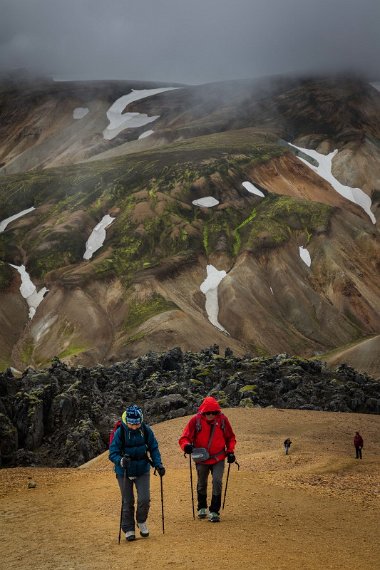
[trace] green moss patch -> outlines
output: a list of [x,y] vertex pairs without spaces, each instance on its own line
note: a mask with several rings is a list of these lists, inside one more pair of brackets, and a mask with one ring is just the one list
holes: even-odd
[[277,247],[287,242],[293,233],[302,232],[310,239],[313,234],[318,231],[327,231],[332,213],[332,208],[324,204],[283,196],[276,196],[270,195],[253,210],[248,218],[236,228],[234,250],[235,256],[242,248],[260,252],[261,249]]
[[131,330],[139,326],[152,317],[161,313],[179,308],[173,303],[165,299],[160,294],[155,294],[147,300],[143,302],[132,301],[129,305],[128,315],[124,324],[125,330]]

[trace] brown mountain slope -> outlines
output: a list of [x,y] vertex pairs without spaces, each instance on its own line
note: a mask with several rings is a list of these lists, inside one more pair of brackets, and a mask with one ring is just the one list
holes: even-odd
[[[237,354],[288,352],[306,356],[317,355],[379,333],[380,310],[378,229],[361,207],[343,197],[299,159],[285,140],[326,153],[338,148],[332,171],[342,183],[359,186],[372,200],[371,213],[378,218],[379,194],[379,93],[363,81],[343,79],[263,82],[241,82],[177,89],[133,103],[127,110],[161,115],[154,127],[156,138],[136,141],[141,129],[128,129],[109,142],[102,139],[103,110],[127,90],[153,87],[145,84],[49,84],[12,92],[1,91],[3,173],[0,179],[0,220],[33,206],[36,210],[10,224],[0,236],[0,277],[1,367],[45,366],[54,355],[76,364],[105,363],[179,345],[185,350],[198,350],[216,342],[222,349],[229,345]],[[20,276],[8,264],[25,265],[36,287],[50,289],[31,321],[19,292]],[[206,308],[206,298],[200,289],[208,264],[228,273],[217,289],[218,319],[225,332],[210,323]],[[114,217],[102,248],[88,261],[83,259],[86,240],[105,214]],[[71,117],[75,106],[94,106],[89,114],[78,122]],[[212,208],[195,206],[193,201],[212,196],[220,203]],[[311,255],[311,268],[301,261],[299,247],[306,247]],[[35,141],[25,135],[27,126],[42,125]],[[242,186],[247,180],[256,185],[264,196],[258,197]],[[18,172],[36,166],[44,169]],[[86,161],[101,156],[108,159]]]
[[[205,565],[205,558],[212,556],[220,568],[238,569],[244,566],[261,570],[304,568],[318,570],[323,567],[339,570],[367,570],[378,566],[380,555],[377,533],[380,515],[378,502],[380,449],[378,440],[379,418],[375,416],[280,410],[226,410],[235,430],[238,440],[237,453],[240,469],[231,466],[225,506],[220,525],[192,519],[188,461],[181,454],[176,441],[187,419],[180,418],[154,426],[167,470],[163,483],[165,534],[162,533],[159,477],[151,477],[152,504],[149,518],[150,538],[117,545],[120,504],[120,497],[115,478],[105,454],[81,469],[4,469],[0,471],[0,514],[3,532],[0,555],[7,568],[13,570],[26,563],[39,570],[73,568],[80,570],[109,568],[115,570],[126,564],[148,569],[154,564],[159,570],[174,567],[189,569]],[[365,444],[362,461],[355,460],[352,438],[357,428],[363,435]],[[289,456],[284,455],[282,442],[289,435],[293,442]],[[28,489],[29,476],[36,482],[37,487]],[[28,529],[28,541],[19,529],[21,525]]]
[[346,347],[340,349],[326,355],[322,358],[330,365],[335,366],[342,363],[345,363],[356,369],[364,371],[375,378],[379,376],[380,364],[380,335],[375,336],[375,337],[363,340]]

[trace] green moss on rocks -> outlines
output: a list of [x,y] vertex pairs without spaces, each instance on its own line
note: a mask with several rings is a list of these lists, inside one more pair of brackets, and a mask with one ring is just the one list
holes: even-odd
[[244,398],[240,400],[239,406],[242,407],[249,408],[253,408],[254,405],[253,404],[252,400],[249,398]]
[[257,385],[246,385],[239,389],[239,392],[242,394],[250,393],[255,394],[257,389]]

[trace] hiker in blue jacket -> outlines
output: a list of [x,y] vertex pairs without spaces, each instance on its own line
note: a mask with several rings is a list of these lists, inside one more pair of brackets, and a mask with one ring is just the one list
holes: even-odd
[[143,422],[143,412],[137,405],[130,405],[123,414],[121,424],[116,430],[109,448],[109,459],[115,464],[114,469],[122,497],[122,504],[121,527],[128,541],[135,541],[135,508],[134,485],[137,491],[137,499],[136,520],[141,536],[145,538],[149,536],[149,531],[147,525],[147,520],[150,504],[150,466],[154,467],[162,478],[165,473],[165,468],[163,467],[157,441],[151,428]]

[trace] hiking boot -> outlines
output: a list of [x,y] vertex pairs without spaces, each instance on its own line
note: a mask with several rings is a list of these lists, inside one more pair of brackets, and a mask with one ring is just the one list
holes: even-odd
[[198,517],[199,519],[203,519],[207,518],[207,509],[205,508],[200,508],[198,511]]
[[210,512],[208,516],[209,523],[210,522],[220,522],[220,515],[218,513],[214,512]]
[[125,534],[127,542],[128,541],[134,541],[135,539],[135,531],[127,531]]
[[149,536],[149,532],[146,521],[142,523],[137,523],[138,526],[140,530],[140,535],[145,538]]

